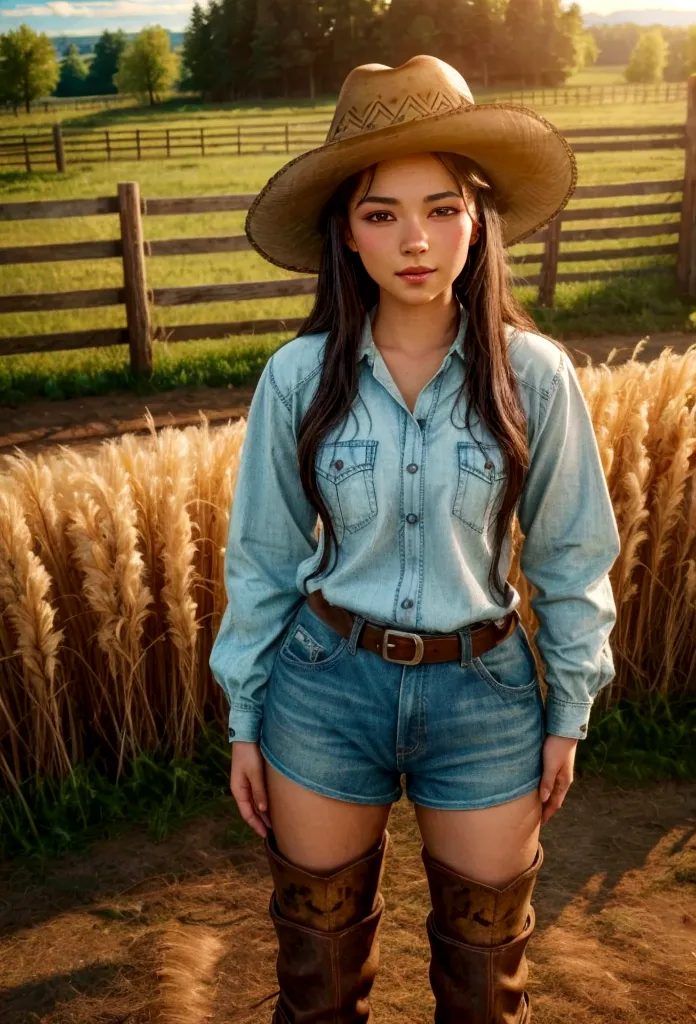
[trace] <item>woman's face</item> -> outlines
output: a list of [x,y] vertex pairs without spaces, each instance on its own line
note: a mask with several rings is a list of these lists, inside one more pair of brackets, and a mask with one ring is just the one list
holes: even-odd
[[[451,286],[465,265],[470,243],[476,240],[478,229],[476,209],[472,198],[462,199],[456,182],[440,160],[430,153],[421,153],[379,162],[366,200],[360,198],[365,189],[366,171],[349,203],[346,245],[359,254],[367,272],[379,287],[403,302],[414,305],[426,303],[444,291],[451,291]],[[398,275],[411,265],[431,268],[433,272],[414,282]]]

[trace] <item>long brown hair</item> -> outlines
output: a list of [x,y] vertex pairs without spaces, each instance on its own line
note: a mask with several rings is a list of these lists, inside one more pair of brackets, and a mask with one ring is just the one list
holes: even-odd
[[[471,246],[464,268],[453,283],[453,293],[468,313],[465,340],[468,372],[453,406],[469,390],[464,430],[468,428],[471,406],[493,435],[506,458],[507,482],[496,518],[494,550],[488,581],[508,606],[511,592],[507,580],[501,581],[498,569],[501,551],[529,465],[525,417],[508,354],[505,325],[540,333],[532,317],[514,297],[499,216],[490,184],[478,164],[461,154],[436,152],[436,156],[451,173],[466,201],[462,185],[474,200],[480,227],[477,241]],[[297,445],[300,480],[307,498],[317,508],[326,537],[321,562],[304,582],[326,571],[332,550],[338,549],[332,520],[317,484],[314,466],[318,446],[323,436],[348,415],[358,392],[357,351],[366,314],[379,299],[379,287],[366,271],[359,255],[345,245],[349,203],[365,170],[360,171],[343,180],[322,211],[323,244],[314,306],[296,335],[328,332],[320,381],[299,429]],[[370,166],[363,195],[368,195],[377,164]],[[562,344],[551,339],[564,352]]]

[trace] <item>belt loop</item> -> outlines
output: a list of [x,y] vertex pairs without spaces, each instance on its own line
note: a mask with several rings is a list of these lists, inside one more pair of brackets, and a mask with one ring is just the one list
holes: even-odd
[[354,619],[352,628],[347,647],[351,655],[355,655],[361,631],[367,619],[356,613],[353,613]]
[[465,668],[471,663],[472,659],[471,629],[467,626],[456,630],[460,640],[460,648],[461,652],[460,659],[460,667]]

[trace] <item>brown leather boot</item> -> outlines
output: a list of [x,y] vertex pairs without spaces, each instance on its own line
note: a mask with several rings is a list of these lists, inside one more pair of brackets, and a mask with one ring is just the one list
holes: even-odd
[[379,964],[378,929],[384,908],[384,900],[380,888],[390,836],[385,829],[378,844],[364,856],[329,875],[314,874],[290,862],[278,852],[273,833],[270,829],[264,842],[275,886],[268,907],[280,943],[276,966],[280,992],[270,1024],[372,1024],[369,997]]
[[543,862],[543,849],[539,842],[534,863],[502,890],[458,874],[432,858],[423,845],[421,855],[425,865],[433,909],[425,921],[431,949],[430,981],[436,1001],[435,1024],[531,1024],[531,1008],[529,995],[524,988],[528,975],[525,947],[535,928],[535,913],[530,901],[538,872]]

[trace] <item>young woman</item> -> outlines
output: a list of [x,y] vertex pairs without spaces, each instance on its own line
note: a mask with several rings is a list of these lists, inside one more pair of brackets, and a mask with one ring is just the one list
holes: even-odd
[[[617,616],[608,574],[619,552],[619,536],[588,410],[571,361],[562,346],[542,334],[512,295],[504,247],[536,231],[566,205],[577,181],[573,152],[551,124],[525,107],[476,103],[459,72],[433,56],[421,55],[396,68],[371,63],[354,69],[344,82],[325,144],[287,163],[255,198],[245,225],[253,247],[278,267],[318,274],[314,308],[296,336],[268,359],[249,410],[226,551],[227,608],[211,654],[211,669],[230,700],[231,789],[244,819],[263,837],[274,883],[269,910],[279,941],[275,1024],[368,1021],[384,902],[380,889],[389,837],[386,827],[392,802],[400,798],[402,773],[423,839],[422,855],[433,906],[426,922],[437,1024],[527,1024],[531,1019],[525,949],[536,922],[530,896],[543,858],[539,829],[560,806],[572,781],[576,742],[585,737],[593,699],[615,674],[608,638]],[[507,580],[513,514],[524,532],[521,568],[537,592],[532,601],[549,694],[544,705],[531,644],[517,611],[520,596]]]

